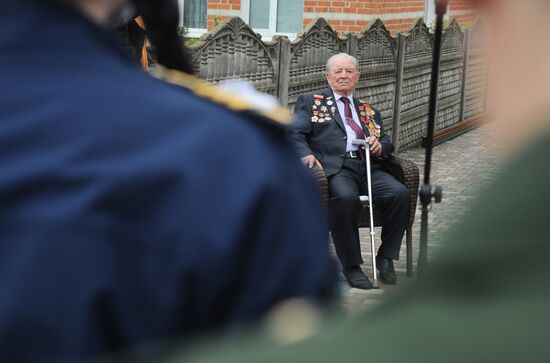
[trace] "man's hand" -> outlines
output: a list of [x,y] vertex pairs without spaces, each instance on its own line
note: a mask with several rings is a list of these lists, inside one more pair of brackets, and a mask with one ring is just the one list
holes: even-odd
[[309,155],[302,158],[301,159],[304,164],[309,168],[311,168],[316,165],[320,168],[322,169],[322,166],[318,160],[313,155]]
[[366,140],[369,145],[371,145],[370,150],[371,155],[375,156],[376,157],[380,157],[382,154],[382,146],[381,144],[376,137],[371,136],[366,139]]

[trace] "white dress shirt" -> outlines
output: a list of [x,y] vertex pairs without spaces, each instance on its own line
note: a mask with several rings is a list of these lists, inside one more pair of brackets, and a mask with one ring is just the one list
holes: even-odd
[[[352,145],[352,141],[356,138],[356,134],[354,130],[349,126],[346,120],[345,113],[345,106],[344,102],[340,101],[340,98],[345,97],[333,91],[335,97],[335,101],[340,115],[344,124],[347,136],[346,141],[347,142],[346,151],[353,151],[357,150],[357,146]],[[359,117],[353,100],[353,96],[352,94],[347,97],[350,101],[350,107],[352,112],[353,120],[362,128]]]

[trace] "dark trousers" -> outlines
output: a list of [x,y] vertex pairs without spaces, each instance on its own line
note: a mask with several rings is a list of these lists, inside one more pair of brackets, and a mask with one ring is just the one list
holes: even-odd
[[[347,267],[359,265],[363,263],[361,256],[359,234],[357,224],[357,218],[362,205],[359,196],[368,194],[366,169],[365,162],[359,159],[346,158],[341,171],[328,179],[330,196],[329,217],[331,232],[337,255],[343,267]],[[402,238],[409,220],[410,210],[410,194],[407,188],[392,176],[383,170],[382,166],[373,162],[371,166],[373,202],[375,208],[382,208],[384,217],[381,237],[382,243],[378,251],[378,256],[398,261]]]

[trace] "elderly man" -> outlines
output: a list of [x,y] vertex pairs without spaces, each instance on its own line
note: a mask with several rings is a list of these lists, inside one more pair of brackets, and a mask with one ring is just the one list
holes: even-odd
[[295,120],[291,132],[291,138],[298,150],[303,162],[310,168],[316,165],[323,168],[328,178],[330,196],[329,217],[331,232],[338,257],[343,267],[343,272],[351,287],[369,289],[372,285],[360,266],[363,262],[361,256],[357,217],[361,207],[359,194],[367,194],[365,158],[364,150],[359,150],[351,143],[355,139],[366,139],[371,146],[370,151],[373,160],[372,167],[372,183],[373,203],[384,211],[384,225],[382,231],[382,242],[377,255],[377,263],[381,281],[387,284],[396,284],[396,278],[393,261],[399,258],[400,246],[409,216],[410,198],[408,190],[385,170],[384,163],[394,149],[389,136],[385,134],[382,125],[381,114],[367,103],[354,97],[353,93],[360,76],[357,59],[347,54],[343,53],[332,56],[328,61],[326,78],[330,87],[316,93],[303,95],[298,98],[295,108]]

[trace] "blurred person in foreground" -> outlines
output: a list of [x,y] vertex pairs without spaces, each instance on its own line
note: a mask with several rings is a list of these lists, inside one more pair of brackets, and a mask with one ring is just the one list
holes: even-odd
[[[0,152],[0,360],[4,362],[71,362],[115,351],[142,347],[153,341],[189,337],[212,328],[231,331],[257,319],[285,299],[323,300],[332,287],[326,283],[330,260],[326,228],[316,187],[285,139],[284,113],[275,106],[259,110],[238,96],[202,83],[188,74],[166,69],[160,76],[173,84],[150,77],[121,49],[111,29],[114,19],[133,5],[126,0],[0,0]],[[145,0],[133,3],[145,21],[160,64],[190,73],[191,67],[177,35],[177,2]]]
[[[475,206],[449,236],[445,252],[433,264],[427,276],[407,295],[380,308],[355,317],[351,321],[330,323],[319,335],[300,343],[286,346],[264,343],[263,348],[249,341],[216,354],[199,354],[182,357],[194,362],[424,362],[550,362],[549,330],[550,322],[550,231],[548,227],[550,215],[550,36],[550,2],[546,0],[495,0],[480,3],[480,12],[486,17],[484,29],[488,32],[487,44],[490,55],[490,104],[493,118],[498,125],[508,164],[495,182],[481,193]],[[298,331],[309,331],[291,323],[283,333],[289,338]]]

